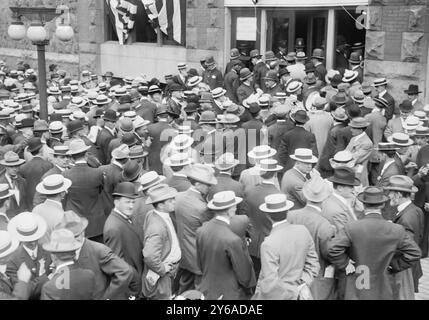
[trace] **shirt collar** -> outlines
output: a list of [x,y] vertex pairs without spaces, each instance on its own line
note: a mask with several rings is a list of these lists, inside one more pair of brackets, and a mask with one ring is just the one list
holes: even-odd
[[154,210],[155,214],[156,213],[164,219],[171,219],[169,213],[162,212],[155,209]]
[[222,221],[228,224],[229,226],[230,224],[230,219],[228,217],[222,216],[216,216],[215,219]]
[[379,214],[381,216],[382,215],[380,211],[370,211],[363,214],[366,216],[367,216],[371,214]]
[[114,208],[114,211],[119,215],[125,219],[130,223],[131,223],[130,217],[127,216],[121,212],[116,208]]
[[307,207],[310,207],[314,209],[320,213],[322,212],[322,209],[318,207],[311,204],[307,204]]
[[111,163],[117,166],[122,169],[123,169],[123,165],[118,162],[115,160],[114,159]]
[[174,175],[172,176],[178,177],[182,177],[187,178],[187,176],[185,174],[177,172],[176,172],[172,174]]
[[202,195],[200,191],[195,188],[195,187],[192,186],[188,189],[200,195]]
[[403,211],[406,207],[412,203],[411,200],[407,200],[407,201],[403,203],[397,207],[398,211],[397,215],[399,215],[399,213]]
[[275,183],[273,181],[267,180],[262,180],[261,183],[263,184],[270,185],[274,185],[275,187]]
[[68,261],[70,262],[66,262],[61,264],[57,266],[56,265],[55,272],[56,274],[60,269],[74,264],[74,261]]
[[282,224],[287,223],[287,220],[286,219],[278,222],[274,222],[272,225],[272,229],[273,228]]
[[31,250],[24,245],[23,246],[24,250],[27,252],[30,257],[32,257],[33,253],[37,258],[38,249],[38,246],[35,246],[37,247],[33,250]]
[[76,164],[87,164],[87,161],[85,160],[79,160],[74,163]]
[[220,174],[218,175],[221,175],[232,176],[231,172],[227,172],[223,171],[218,173]]
[[418,99],[419,98],[415,98],[412,102],[413,107],[414,106]]
[[65,170],[65,169],[57,165],[54,165],[62,172],[66,171]]
[[299,173],[305,178],[308,176],[302,172],[296,167],[294,165],[293,169],[294,169]]
[[381,97],[388,92],[386,91],[388,90],[386,90],[382,91],[379,95],[379,97]]
[[105,126],[104,127],[105,129],[109,131],[112,135],[115,135],[114,130],[115,129],[110,129],[109,127]]

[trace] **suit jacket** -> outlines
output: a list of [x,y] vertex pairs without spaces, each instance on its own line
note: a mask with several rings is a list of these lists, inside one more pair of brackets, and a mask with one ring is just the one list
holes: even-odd
[[[346,277],[345,300],[392,300],[394,296],[391,285],[392,277],[392,273],[396,273],[409,268],[420,259],[421,252],[418,246],[402,226],[389,222],[384,220],[380,213],[368,213],[363,219],[349,224],[335,236],[331,243],[329,250],[329,258],[338,269],[344,270],[351,259],[355,262],[355,267],[364,266],[370,281],[370,285],[369,289],[356,286],[357,277],[362,276],[359,274],[351,274]],[[390,266],[391,271],[387,270]]]
[[[94,300],[96,292],[96,281],[94,272],[88,269],[80,269],[74,264],[72,265],[63,267],[55,272],[53,278],[45,283],[42,289],[41,300]],[[60,289],[56,282],[60,282],[64,276],[68,276],[68,286]]]
[[140,241],[138,231],[131,220],[127,220],[119,214],[116,210],[113,210],[106,220],[104,227],[103,236],[104,242],[115,254],[126,262],[132,267],[135,274],[135,281],[140,284],[143,267],[142,243]]
[[202,75],[203,79],[203,82],[209,86],[211,90],[212,90],[218,87],[223,87],[224,80],[223,77],[222,72],[216,68],[212,70],[204,70]]
[[348,224],[352,222],[357,220],[356,214],[353,210],[355,209],[350,206],[348,206],[336,196],[333,194],[325,200],[322,205],[322,216],[328,220],[335,228],[337,232],[344,228]]
[[73,182],[66,197],[65,206],[65,210],[72,210],[78,214],[88,219],[88,226],[85,233],[87,237],[94,237],[102,234],[106,216],[105,216],[101,193],[103,189],[103,173],[101,170],[89,167],[87,163],[78,163],[72,168],[64,172],[64,177],[69,179]]
[[254,66],[253,70],[253,74],[254,82],[256,88],[259,88],[265,92],[266,89],[265,82],[264,78],[269,70],[269,69],[265,62],[261,61],[260,61]]
[[[13,217],[22,212],[30,210],[29,199],[28,194],[27,183],[25,179],[18,174],[15,183],[19,192],[19,204],[17,203],[17,199],[14,195],[10,197],[10,204],[8,209],[6,213],[9,219]],[[14,188],[9,182],[5,176],[5,171],[3,171],[0,176],[0,183],[9,185],[9,188]]]
[[226,95],[229,99],[235,103],[239,103],[237,95],[237,91],[239,84],[239,77],[236,71],[232,70],[225,74],[224,82],[224,86],[226,90]]
[[374,147],[377,147],[379,142],[382,142],[383,138],[383,133],[385,132],[386,126],[386,118],[379,112],[371,112],[365,116],[365,118],[370,124],[370,128],[372,140],[374,144]]
[[99,158],[102,164],[108,164],[107,159],[109,159],[111,155],[108,154],[108,148],[110,141],[114,139],[116,136],[111,133],[108,129],[104,128],[99,132],[99,133],[96,140],[96,145],[97,145],[99,149],[99,153],[98,160]]
[[226,300],[240,300],[248,298],[248,290],[256,285],[255,273],[254,272],[252,262],[246,247],[241,238],[232,231],[227,223],[214,218],[197,230],[197,262],[199,267],[202,271],[202,277],[201,282],[197,288],[205,295],[206,299],[215,300],[222,296]]
[[327,73],[327,71],[325,65],[322,63],[321,63],[316,66],[315,67],[315,72],[314,72],[316,77],[323,83],[325,83],[325,77]]
[[154,123],[156,116],[157,107],[155,103],[152,102],[147,99],[143,99],[140,104],[140,106],[135,109],[137,115],[141,116],[142,118],[151,122],[152,123]]
[[363,186],[368,186],[369,183],[368,178],[368,173],[367,166],[369,158],[373,150],[373,143],[365,132],[363,136],[359,136],[353,137],[345,149],[351,152],[356,164],[355,168],[358,169],[356,175],[360,180]]
[[[172,235],[164,221],[155,211],[151,210],[146,214],[146,218],[144,224],[144,237],[143,246],[144,266],[142,291],[145,297],[155,299],[170,299],[172,292],[172,273],[167,273],[163,262],[170,252],[172,247]],[[156,284],[153,287],[146,279],[149,270],[158,274],[160,277]]]
[[[46,195],[42,194],[40,194],[36,189],[33,200],[33,204],[34,208],[38,205],[42,203],[46,200]],[[55,165],[50,169],[42,176],[41,180],[50,175],[57,174],[61,174],[62,176],[63,171],[62,171]]]
[[[240,174],[239,183],[243,186],[244,190],[245,191],[257,185],[262,183],[262,179],[260,175],[260,171],[254,166],[242,171]],[[280,185],[279,181],[277,177],[273,178],[275,186],[275,187],[280,190]]]
[[27,188],[25,192],[28,202],[29,207],[27,208],[30,210],[34,207],[32,205],[36,187],[38,183],[42,181],[42,176],[50,169],[54,166],[49,162],[39,157],[33,157],[31,160],[21,166],[19,170],[21,176],[26,180],[27,184]]
[[191,188],[191,184],[187,178],[187,177],[178,176],[173,174],[173,175],[167,179],[165,181],[166,184],[175,189],[179,192],[183,192],[189,189],[190,186]]
[[282,192],[285,193],[290,201],[294,202],[294,210],[302,208],[306,205],[306,200],[302,192],[303,185],[308,179],[304,176],[294,168],[292,168],[285,172],[282,178],[281,187]]
[[75,263],[76,267],[83,269],[89,269],[95,274],[95,300],[102,300],[108,299],[113,300],[127,300],[130,294],[137,293],[130,288],[133,288],[140,285],[140,283],[136,284],[132,281],[134,275],[131,267],[122,259],[112,252],[110,248],[103,244],[95,242],[85,238],[83,245],[80,250],[79,255]]
[[209,193],[208,194],[207,199],[210,200],[213,198],[213,195],[219,192],[224,191],[234,191],[235,195],[238,197],[243,197],[244,191],[244,186],[239,182],[233,179],[232,179],[231,175],[220,172],[216,177],[217,179],[217,184],[210,187]]
[[322,173],[327,172],[326,176],[330,175],[329,173],[333,170],[330,164],[329,160],[335,155],[337,147],[338,139],[338,132],[347,126],[343,123],[334,125],[330,130],[326,142],[319,158],[319,168]]
[[404,175],[405,173],[404,165],[400,159],[396,154],[395,156],[395,161],[391,163],[383,173],[381,172],[384,165],[384,163],[379,166],[379,174],[377,180],[377,186],[382,187],[387,187],[389,184],[389,178],[395,175]]
[[64,212],[62,204],[55,201],[52,201],[48,199],[42,203],[38,205],[33,209],[32,213],[38,215],[44,219],[47,225],[47,231],[42,239],[39,240],[40,243],[44,243],[49,242],[51,232],[55,229],[56,226],[62,222],[64,216]]
[[24,248],[22,243],[11,255],[8,259],[7,266],[6,274],[10,279],[13,285],[16,285],[18,283],[17,272],[22,263],[25,263],[31,272],[31,277],[30,279],[32,287],[31,292],[30,299],[39,299],[40,297],[42,287],[47,280],[48,280],[48,276],[51,272],[50,267],[52,261],[49,253],[43,250],[42,246],[38,244],[37,255],[36,261],[32,259]]
[[306,227],[299,225],[292,225],[288,222],[282,222],[274,227],[261,245],[261,270],[253,299],[258,300],[296,300],[298,296],[298,285],[300,281],[304,281],[308,285],[312,284],[313,278],[317,276],[320,268],[318,258],[313,239]]
[[314,155],[318,157],[318,153],[316,139],[314,134],[305,130],[306,129],[297,125],[295,128],[283,134],[278,151],[278,159],[280,160],[280,164],[284,167],[282,172],[284,172],[292,168],[295,162],[294,160],[289,157],[293,154],[297,148],[307,148],[312,150]]
[[102,195],[103,203],[105,210],[106,216],[110,213],[113,208],[113,199],[112,194],[116,185],[122,181],[122,174],[123,168],[114,163],[109,163],[111,164],[99,167],[99,170],[103,172],[104,178],[104,183]]
[[[167,138],[168,136],[173,137],[173,129],[168,123],[164,122],[158,122],[148,126],[148,131],[149,135],[152,139],[152,143],[149,148],[149,153],[148,157],[149,167],[151,168],[159,174],[162,174],[162,164],[160,158],[161,149],[169,142]],[[161,139],[161,136],[166,139]]]
[[385,94],[380,97],[384,98],[388,102],[388,106],[386,109],[385,116],[387,120],[393,119],[392,118],[395,112],[395,102],[393,97],[387,92]]
[[268,127],[268,142],[269,146],[277,150],[279,148],[282,136],[284,133],[296,127],[294,126],[293,122],[289,119],[287,120],[277,120],[277,122],[273,124]]
[[149,211],[154,209],[153,205],[148,205],[145,203],[147,198],[147,195],[142,192],[138,195],[140,196],[135,200],[133,210],[133,215],[131,219],[135,228],[138,232],[141,243],[143,243],[144,237],[144,223],[146,216],[146,215]]
[[243,83],[237,88],[236,93],[239,105],[240,104],[242,104],[242,102],[255,92],[254,87],[250,87]]
[[245,214],[249,217],[251,225],[249,232],[250,234],[251,242],[249,246],[249,251],[250,255],[259,258],[260,256],[260,246],[264,239],[269,234],[272,225],[270,220],[268,218],[267,213],[263,212],[258,207],[265,202],[265,198],[267,195],[280,193],[280,190],[273,185],[262,182],[262,183],[248,189],[245,192],[243,203],[240,208],[240,214]]
[[321,152],[324,148],[327,138],[332,127],[334,123],[332,116],[328,112],[321,110],[316,110],[309,113],[309,121],[304,125],[305,129],[314,134],[316,139],[317,149]]
[[182,256],[180,267],[194,274],[201,275],[201,271],[196,260],[197,253],[196,252],[196,237],[197,229],[203,225],[203,223],[211,219],[212,215],[207,208],[207,203],[201,194],[192,189],[188,189],[187,191],[179,193],[176,197],[175,212],[177,227],[177,234],[181,248]]
[[18,281],[14,286],[10,279],[4,274],[0,273],[0,300],[27,300],[30,296],[32,287],[31,283],[26,283],[22,281]]
[[405,132],[404,127],[403,129],[402,118],[400,117],[396,117],[388,121],[387,125],[384,132],[384,136],[386,139],[392,135],[394,133],[401,133]]

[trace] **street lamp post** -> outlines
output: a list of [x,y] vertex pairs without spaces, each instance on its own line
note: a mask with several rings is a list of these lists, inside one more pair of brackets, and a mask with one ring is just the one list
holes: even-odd
[[[40,118],[47,121],[48,119],[47,92],[46,64],[45,53],[45,48],[49,43],[44,25],[48,22],[62,15],[66,12],[68,13],[68,8],[65,6],[60,6],[56,8],[36,7],[10,7],[11,10],[14,16],[18,21],[14,22],[9,26],[8,33],[11,38],[15,40],[23,40],[25,33],[25,27],[20,18],[23,17],[32,22],[26,33],[27,36],[37,48],[38,70],[39,96],[40,110]],[[73,29],[68,25],[57,26],[57,34],[62,41],[69,41],[73,36]],[[68,15],[66,20],[69,20]]]

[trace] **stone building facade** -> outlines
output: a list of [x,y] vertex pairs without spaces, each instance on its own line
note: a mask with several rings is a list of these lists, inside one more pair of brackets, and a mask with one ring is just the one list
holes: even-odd
[[[226,6],[227,0],[186,0],[186,46],[165,45],[159,46],[155,43],[132,43],[121,46],[115,41],[109,41],[106,34],[106,0],[67,0],[62,2],[70,8],[71,23],[75,32],[74,38],[68,43],[61,42],[54,36],[55,22],[47,24],[51,40],[47,50],[47,64],[56,63],[75,77],[85,69],[101,74],[107,71],[111,71],[120,76],[145,74],[148,78],[155,77],[161,78],[166,74],[174,72],[178,62],[186,62],[189,67],[200,69],[200,60],[209,55],[213,55],[222,71],[229,59],[229,50],[231,46],[231,11]],[[397,101],[405,99],[404,89],[411,83],[419,84],[423,99],[429,104],[429,67],[428,62],[429,0],[341,0],[345,3],[367,3],[369,7],[369,28],[366,32],[365,55],[365,81],[369,82],[378,77],[387,77],[390,81],[389,85]],[[0,58],[12,65],[21,60],[28,62],[35,68],[37,67],[35,47],[27,40],[17,42],[8,38],[7,29],[12,19],[12,12],[7,9],[11,6],[57,6],[59,2],[52,0],[0,0]],[[269,2],[271,9],[281,2],[272,0],[259,0],[258,7]],[[297,2],[296,7],[308,2],[327,3],[333,2],[326,0],[302,0]],[[258,18],[258,23],[264,24],[264,18]]]

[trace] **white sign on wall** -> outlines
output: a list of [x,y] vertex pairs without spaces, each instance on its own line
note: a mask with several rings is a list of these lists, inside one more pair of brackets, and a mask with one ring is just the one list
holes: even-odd
[[255,17],[238,17],[237,20],[237,25],[236,40],[249,41],[256,41],[257,35],[257,18]]

